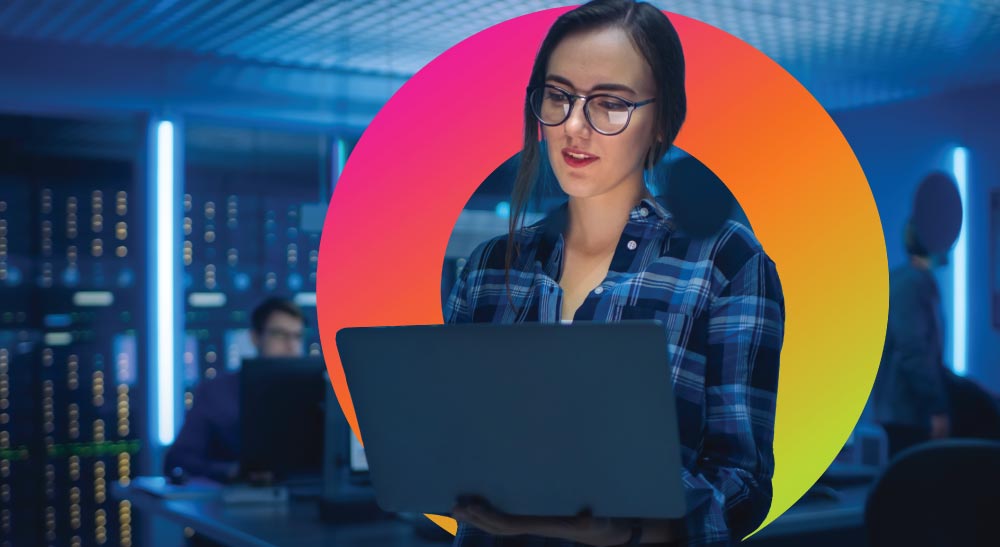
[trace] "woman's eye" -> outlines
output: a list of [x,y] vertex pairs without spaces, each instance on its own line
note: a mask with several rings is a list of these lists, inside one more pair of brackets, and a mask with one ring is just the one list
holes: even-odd
[[603,109],[608,111],[615,112],[624,111],[628,109],[627,105],[619,101],[609,100],[599,101],[599,106]]
[[560,104],[564,104],[569,101],[564,94],[553,92],[546,94],[546,100],[556,103]]

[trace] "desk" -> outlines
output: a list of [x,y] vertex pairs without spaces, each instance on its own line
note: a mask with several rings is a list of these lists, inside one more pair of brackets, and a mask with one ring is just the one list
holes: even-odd
[[826,499],[804,498],[745,543],[757,547],[765,547],[791,545],[844,545],[861,546],[865,544],[864,516],[865,501],[871,485],[864,484],[837,489],[840,495],[839,499]]
[[320,521],[316,500],[293,500],[287,503],[251,503],[236,505],[225,504],[217,497],[193,499],[166,499],[131,486],[124,487],[116,485],[111,494],[117,498],[129,500],[135,508],[150,516],[163,517],[184,526],[192,528],[205,537],[233,547],[283,547],[287,546],[362,547],[441,547],[448,544],[423,539],[415,534],[413,526],[403,521],[386,519],[367,523],[345,524],[333,524]]
[[[287,504],[259,504],[227,505],[217,498],[193,499],[165,499],[134,487],[123,487],[116,485],[111,493],[119,499],[127,499],[139,510],[149,515],[163,517],[196,530],[200,534],[232,547],[328,546],[333,547],[443,547],[449,543],[429,541],[416,535],[411,524],[396,520],[385,520],[368,523],[346,524],[328,524],[320,521],[315,501],[292,501]],[[754,547],[845,545],[860,546],[865,544],[863,515],[869,484],[840,489],[840,500],[805,498],[745,543]]]

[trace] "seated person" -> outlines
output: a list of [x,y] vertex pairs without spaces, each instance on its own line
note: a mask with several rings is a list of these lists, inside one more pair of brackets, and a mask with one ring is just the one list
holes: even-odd
[[[173,444],[167,451],[164,460],[164,473],[169,476],[200,476],[222,482],[234,480],[239,472],[239,374],[226,372],[212,379],[201,382],[194,392],[193,403]],[[251,339],[260,357],[303,357],[304,315],[299,307],[290,301],[278,298],[269,298],[253,310],[251,318]]]

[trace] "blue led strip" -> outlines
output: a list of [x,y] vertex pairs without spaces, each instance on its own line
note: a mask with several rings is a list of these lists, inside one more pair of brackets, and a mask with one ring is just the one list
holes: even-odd
[[341,137],[336,140],[336,175],[333,181],[334,186],[336,184],[343,172],[347,157],[346,143]]
[[970,224],[968,201],[968,181],[967,177],[968,155],[967,149],[963,147],[956,147],[952,154],[953,173],[957,184],[963,210],[961,230],[954,250],[953,261],[953,309],[952,332],[952,367],[955,373],[961,376],[965,376],[967,369],[967,343],[968,259],[968,228]]

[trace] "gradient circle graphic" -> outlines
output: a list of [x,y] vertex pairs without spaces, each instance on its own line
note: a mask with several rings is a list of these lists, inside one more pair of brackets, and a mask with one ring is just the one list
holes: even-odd
[[[847,142],[822,106],[784,69],[750,45],[718,29],[682,16],[668,14],[683,40],[687,67],[688,117],[676,143],[712,169],[733,191],[778,269],[785,293],[787,317],[776,414],[774,496],[766,524],[784,512],[816,481],[846,441],[862,411],[874,381],[884,340],[888,303],[887,260],[879,216],[864,174]],[[333,195],[324,226],[319,260],[318,315],[324,353],[337,397],[354,432],[359,429],[334,341],[341,327],[441,324],[440,284],[445,249],[460,212],[480,183],[499,165],[520,149],[523,93],[538,46],[554,20],[569,7],[525,15],[484,30],[448,50],[410,79],[378,114],[353,151]],[[434,521],[454,533],[454,520],[430,515]]]

